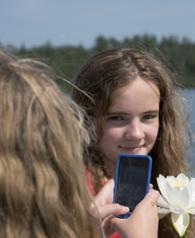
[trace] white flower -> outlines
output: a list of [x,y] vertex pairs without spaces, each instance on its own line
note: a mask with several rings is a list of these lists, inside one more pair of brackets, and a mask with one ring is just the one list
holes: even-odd
[[190,220],[190,215],[188,214],[195,214],[195,178],[193,178],[189,179],[188,177],[181,173],[176,177],[172,176],[168,176],[165,178],[164,176],[160,175],[157,179],[158,184],[161,194],[161,195],[158,201],[158,211],[160,214],[164,214],[171,213],[171,218],[173,225],[175,229],[178,233],[181,238],[185,233],[188,227]]

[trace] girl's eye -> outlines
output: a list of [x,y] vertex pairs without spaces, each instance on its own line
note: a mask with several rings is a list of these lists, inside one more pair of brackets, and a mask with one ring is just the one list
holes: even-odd
[[122,116],[108,116],[108,118],[107,119],[111,121],[123,121],[124,119],[124,117]]
[[154,119],[158,117],[158,113],[154,113],[150,114],[147,114],[143,116],[143,120],[149,120]]
[[129,117],[121,115],[108,115],[106,118],[106,120],[107,124],[111,126],[118,127],[124,126],[129,123]]

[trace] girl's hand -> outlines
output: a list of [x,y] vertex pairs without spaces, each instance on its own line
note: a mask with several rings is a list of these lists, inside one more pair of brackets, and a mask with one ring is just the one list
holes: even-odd
[[137,205],[135,209],[131,215],[128,219],[124,219],[114,218],[110,219],[110,224],[112,224],[120,233],[123,238],[157,238],[158,234],[158,221],[157,206],[156,206],[158,198],[159,198],[159,194],[156,190],[150,189],[149,193],[148,193],[142,201]]
[[158,228],[158,219],[157,208],[156,206],[159,195],[157,191],[152,189],[152,185],[149,192],[141,202],[137,205],[135,209],[131,215],[128,219],[120,219],[112,216],[128,213],[129,208],[118,204],[113,204],[112,201],[113,196],[114,182],[111,178],[104,186],[96,196],[95,195],[94,201],[91,205],[91,213],[96,217],[102,220],[102,226],[104,230],[107,235],[115,231],[119,232],[123,238],[157,238]]
[[109,219],[114,215],[124,214],[128,212],[129,210],[129,208],[121,205],[112,203],[113,195],[114,184],[114,180],[112,179],[110,180],[109,180],[94,198],[94,202],[91,204],[90,209],[92,215],[102,220],[102,226],[106,234],[109,234],[113,232],[114,230],[114,228],[110,226]]

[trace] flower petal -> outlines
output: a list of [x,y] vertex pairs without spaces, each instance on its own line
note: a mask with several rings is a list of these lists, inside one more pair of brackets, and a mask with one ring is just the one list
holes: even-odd
[[172,212],[171,217],[171,218],[173,226],[181,238],[184,235],[189,225],[190,221],[190,217],[188,213],[177,214],[173,214]]
[[167,201],[166,201],[162,195],[160,195],[158,200],[157,205],[158,206],[162,208],[166,208],[169,209],[169,205]]
[[170,197],[171,203],[172,204],[176,207],[178,207],[184,209],[188,206],[190,205],[191,196],[190,198],[191,193],[189,189],[186,187],[182,190],[178,189],[180,188],[175,188],[174,187],[173,192]]
[[176,182],[177,178],[173,176],[167,176],[166,179],[167,180],[169,184],[174,184]]
[[191,192],[191,202],[193,203],[194,202],[195,204],[195,178],[191,178],[191,179],[187,187],[188,187],[188,188]]
[[159,189],[163,197],[168,201],[167,199],[168,199],[167,187],[170,187],[166,179],[163,175],[160,174],[158,178],[157,177],[157,181],[159,188]]
[[160,219],[170,212],[169,205],[165,199],[160,195],[157,203],[157,211],[159,216],[159,220]]
[[188,178],[185,174],[181,173],[176,177],[178,181],[183,181],[181,182],[185,185],[184,186],[188,185],[189,181],[190,181],[189,176]]
[[195,207],[191,207],[193,208],[187,208],[186,211],[187,212],[191,214],[195,215]]
[[171,212],[170,211],[170,210],[166,208],[158,207],[157,206],[157,211],[160,217],[160,214],[164,214],[165,215]]
[[185,210],[186,212],[194,215],[195,213],[195,201],[191,201],[190,205],[188,207],[187,206]]
[[193,189],[195,189],[195,178],[191,178],[188,185]]
[[177,195],[176,197],[176,193],[179,193],[179,189],[177,188],[171,187],[169,183],[166,183],[164,186],[163,190],[164,190],[162,194],[163,196],[170,205],[172,205],[178,202],[176,202]]

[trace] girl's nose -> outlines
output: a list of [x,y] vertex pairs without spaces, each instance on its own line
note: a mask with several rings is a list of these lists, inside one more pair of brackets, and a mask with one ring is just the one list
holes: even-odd
[[125,134],[126,139],[142,139],[144,136],[144,132],[141,122],[138,120],[133,120],[135,121],[131,121],[126,127]]

